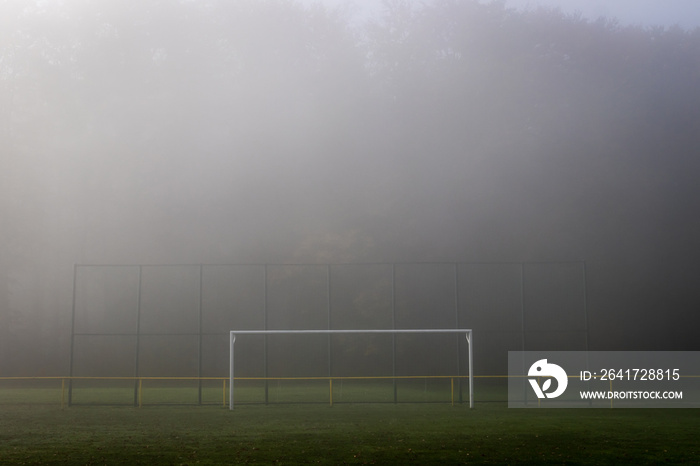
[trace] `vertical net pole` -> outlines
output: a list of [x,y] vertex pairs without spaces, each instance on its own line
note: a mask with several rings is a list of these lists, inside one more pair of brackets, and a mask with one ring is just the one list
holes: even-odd
[[139,377],[139,363],[140,341],[140,330],[141,308],[142,275],[142,266],[138,265],[138,270],[137,304],[137,310],[135,336],[136,340],[135,347],[134,370],[135,383],[134,386],[134,407],[138,406],[139,398],[139,387],[137,378]]
[[[266,333],[263,337],[263,349],[264,379],[265,377],[264,386],[264,397],[265,403],[267,406],[269,399],[269,391],[268,368],[268,338]],[[266,263],[264,266],[264,305],[263,309],[264,315],[264,329],[268,331],[268,266]],[[230,350],[233,351],[233,346]],[[231,383],[234,381],[231,378]]]
[[77,286],[77,275],[78,265],[74,263],[73,278],[73,298],[71,320],[71,331],[70,348],[69,371],[68,401],[68,406],[72,406],[72,390],[73,386],[72,381],[74,366],[74,353],[75,331],[76,298],[77,294],[76,288]]
[[202,317],[203,311],[202,307],[203,299],[203,292],[202,288],[203,282],[203,265],[200,264],[199,268],[198,309],[198,405],[202,405],[202,378],[203,372],[202,368],[203,362],[203,315]]
[[230,351],[229,358],[230,356],[229,375],[229,409],[233,411],[234,405],[234,352],[235,334],[232,332],[230,332]]
[[[524,276],[525,272],[525,267],[524,263],[520,263],[520,300],[521,322],[521,337],[522,351],[526,351],[526,338],[525,315],[525,292],[524,290],[525,280]],[[528,402],[528,392],[527,387],[523,383],[523,392],[524,402],[526,406]],[[525,361],[523,358],[523,373],[527,373],[525,365]]]
[[[459,292],[459,263],[454,263],[454,296],[455,328],[460,328],[459,311],[460,307]],[[461,354],[459,350],[459,335],[454,335],[457,339],[457,374],[459,377],[462,373],[462,369]],[[462,403],[462,383],[461,378],[458,378],[458,394],[459,402]],[[453,405],[454,403],[454,395],[453,397]]]
[[[392,366],[393,388],[393,399],[394,403],[397,403],[397,391],[396,368],[396,334],[392,332]],[[395,264],[392,264],[391,269],[392,274],[391,289],[392,322],[392,329],[396,330],[396,304],[395,293],[396,283]]]

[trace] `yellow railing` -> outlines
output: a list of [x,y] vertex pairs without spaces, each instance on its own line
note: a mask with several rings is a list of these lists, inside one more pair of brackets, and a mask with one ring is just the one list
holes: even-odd
[[[196,382],[215,381],[221,382],[221,405],[226,407],[228,402],[229,377],[117,377],[107,376],[103,377],[89,376],[39,376],[37,377],[0,377],[0,382],[19,382],[23,387],[42,381],[60,381],[60,405],[63,409],[71,404],[71,392],[74,387],[74,382],[83,381],[121,381],[134,383],[134,406],[143,407],[144,382],[153,381],[192,381]],[[449,401],[453,406],[456,402],[456,391],[455,380],[467,380],[469,376],[344,376],[331,377],[325,376],[318,377],[236,377],[234,381],[262,381],[266,382],[303,381],[328,381],[328,402],[331,407],[334,403],[333,392],[333,382],[352,381],[373,381],[382,380],[386,381],[415,380],[444,380],[449,379],[450,397]],[[0,392],[14,389],[0,385]],[[492,376],[480,376],[483,378]],[[0,395],[0,403],[3,399]]]

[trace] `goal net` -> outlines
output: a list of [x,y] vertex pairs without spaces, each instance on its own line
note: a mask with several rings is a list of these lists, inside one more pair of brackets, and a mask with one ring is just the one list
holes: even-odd
[[[236,337],[240,335],[323,335],[352,334],[389,334],[393,335],[400,334],[464,334],[467,342],[468,354],[467,360],[469,404],[470,408],[474,407],[473,384],[473,342],[471,329],[375,329],[373,330],[234,330],[230,331],[229,379],[229,406],[232,411],[234,408],[234,353]],[[332,381],[333,377],[329,376],[328,379]]]

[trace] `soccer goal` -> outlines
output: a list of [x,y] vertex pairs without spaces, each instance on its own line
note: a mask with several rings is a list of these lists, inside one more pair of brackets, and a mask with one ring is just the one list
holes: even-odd
[[471,329],[379,329],[373,330],[368,330],[234,330],[230,331],[230,379],[229,404],[230,410],[234,410],[234,346],[237,335],[277,335],[284,334],[288,335],[301,334],[319,334],[323,335],[346,334],[442,334],[447,333],[464,334],[466,338],[468,349],[468,374],[469,396],[469,404],[470,408],[474,408],[473,381],[473,342]]

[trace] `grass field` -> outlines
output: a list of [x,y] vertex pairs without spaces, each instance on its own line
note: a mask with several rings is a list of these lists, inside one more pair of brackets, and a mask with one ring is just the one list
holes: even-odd
[[305,404],[242,405],[231,411],[220,406],[147,406],[140,408],[125,406],[75,406],[63,409],[56,405],[0,403],[0,464],[97,464],[128,465],[145,464],[431,464],[691,464],[700,462],[700,411],[693,409],[508,409],[504,403],[483,403],[470,410],[467,404],[432,403],[380,404],[350,403],[333,405]]

